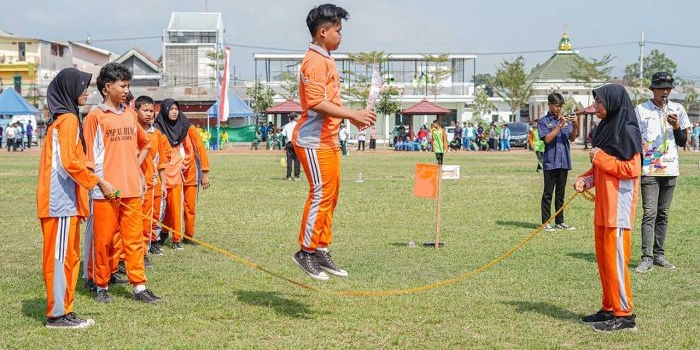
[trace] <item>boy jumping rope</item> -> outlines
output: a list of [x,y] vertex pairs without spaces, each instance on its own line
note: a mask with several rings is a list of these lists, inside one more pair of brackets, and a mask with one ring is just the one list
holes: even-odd
[[300,76],[300,97],[302,108],[302,115],[292,135],[293,146],[306,175],[310,188],[301,222],[301,227],[298,241],[301,249],[293,255],[293,261],[312,278],[320,280],[329,280],[328,276],[325,272],[338,276],[347,276],[348,272],[338,267],[331,259],[328,249],[332,239],[331,229],[334,210],[338,200],[340,176],[340,155],[338,139],[340,125],[345,117],[360,129],[372,126],[376,120],[376,114],[369,110],[351,110],[342,106],[340,95],[340,80],[334,59],[330,56],[330,52],[338,49],[341,41],[342,19],[348,20],[349,14],[343,8],[330,4],[324,4],[314,8],[308,13],[306,21],[312,37],[312,41],[301,65]]

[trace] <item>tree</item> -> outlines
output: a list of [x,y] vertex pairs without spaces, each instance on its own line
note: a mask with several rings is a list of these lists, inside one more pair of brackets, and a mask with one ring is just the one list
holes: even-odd
[[490,115],[492,112],[497,110],[495,104],[489,100],[489,97],[483,87],[478,86],[476,89],[475,94],[474,100],[472,105],[473,115],[472,119],[476,118],[476,120],[482,119],[483,115]]
[[282,82],[281,87],[285,92],[281,95],[288,100],[295,100],[299,98],[299,82],[298,75],[294,74],[290,72],[283,72],[279,77]]
[[424,71],[422,76],[423,80],[423,84],[427,84],[429,88],[430,93],[434,95],[435,101],[440,91],[440,84],[443,80],[451,75],[452,71],[450,68],[446,68],[444,64],[450,60],[448,54],[433,55],[427,54],[421,54],[426,62],[426,70]]
[[350,85],[341,91],[349,105],[364,108],[366,107],[371,85],[371,80],[373,72],[373,66],[376,65],[381,69],[381,63],[387,60],[388,56],[380,51],[353,53],[348,54],[348,59],[356,65],[364,67],[364,71],[353,71],[347,70],[343,72]]
[[[643,77],[646,79],[650,79],[654,73],[661,71],[675,75],[676,69],[676,65],[674,61],[667,57],[660,51],[656,49],[653,49],[650,54],[643,59],[644,67]],[[633,83],[635,80],[639,84],[639,62],[635,62],[627,66],[626,65],[624,79],[629,86],[634,86]]]
[[628,82],[630,94],[630,98],[634,106],[635,106],[646,101],[650,98],[651,94],[648,88],[651,82],[651,79],[644,78],[640,81],[638,78]]
[[[681,80],[680,86],[685,96],[683,103],[687,113],[690,113],[690,108],[694,105],[698,105],[698,95],[695,89],[695,82],[692,80]],[[698,106],[698,107],[700,111],[700,106]]]
[[398,96],[400,92],[399,88],[392,86],[385,86],[380,92],[378,100],[375,109],[376,113],[382,115],[392,115],[399,111],[400,107],[399,101],[397,101],[396,96]]
[[[594,85],[602,84],[611,79],[610,73],[614,67],[609,66],[610,62],[614,59],[610,54],[606,54],[599,60],[591,57],[590,61],[577,55],[575,56],[575,64],[569,74],[571,78],[572,78],[578,82],[584,83],[589,91],[593,89]],[[589,106],[591,103],[589,93]]]
[[491,79],[490,84],[498,95],[505,100],[511,109],[511,114],[514,115],[520,110],[521,106],[526,105],[532,93],[532,83],[526,84],[526,74],[524,68],[524,58],[521,56],[511,62],[504,59],[498,68],[495,77]]
[[491,74],[487,73],[485,74],[481,73],[473,76],[473,82],[476,87],[481,86],[485,87],[489,86],[489,82],[493,77]]
[[269,108],[273,105],[273,98],[275,94],[273,90],[269,87],[265,87],[263,84],[256,80],[253,86],[247,88],[247,93],[253,100],[251,107],[256,113],[261,114],[265,112]]
[[215,76],[210,78],[212,85],[216,85],[216,77],[220,77],[223,72],[224,66],[225,54],[222,52],[209,51],[205,55],[213,62],[206,64],[210,67],[216,71]]

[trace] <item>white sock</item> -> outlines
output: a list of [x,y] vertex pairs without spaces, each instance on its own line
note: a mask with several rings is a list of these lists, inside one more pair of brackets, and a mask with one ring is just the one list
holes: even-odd
[[326,247],[324,248],[317,248],[316,250],[322,251],[324,252],[328,252],[328,248]]
[[108,288],[106,288],[96,287],[97,292],[98,291],[103,290],[108,291]]
[[141,284],[134,287],[134,293],[137,294],[145,290],[146,290],[146,286],[142,284]]

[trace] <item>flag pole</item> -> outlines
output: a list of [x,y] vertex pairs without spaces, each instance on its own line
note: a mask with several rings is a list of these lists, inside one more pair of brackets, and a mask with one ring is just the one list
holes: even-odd
[[442,198],[441,191],[442,169],[442,165],[439,165],[438,172],[437,200],[436,219],[436,230],[435,249],[439,251],[440,241],[440,230],[441,212],[441,208]]

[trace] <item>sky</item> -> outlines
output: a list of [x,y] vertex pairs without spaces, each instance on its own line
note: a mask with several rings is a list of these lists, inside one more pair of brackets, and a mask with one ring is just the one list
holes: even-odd
[[[334,3],[348,10],[351,19],[343,24],[343,41],[338,52],[357,52],[380,51],[387,53],[450,53],[477,54],[476,73],[494,73],[499,62],[523,56],[528,70],[549,58],[554,53],[565,26],[574,47],[583,57],[600,59],[606,54],[612,54],[613,75],[622,76],[626,65],[639,60],[641,32],[645,34],[645,54],[656,48],[677,63],[676,76],[695,80],[700,86],[700,32],[694,24],[700,19],[700,2],[689,0],[586,0],[529,1],[475,0],[339,0]],[[311,8],[324,2],[304,0],[194,0],[187,1],[143,0],[100,1],[94,0],[2,0],[4,10],[0,12],[0,29],[21,36],[51,40],[84,41],[89,34],[95,46],[121,54],[135,46],[158,58],[162,51],[161,35],[167,26],[172,12],[222,12],[225,31],[225,44],[232,46],[231,62],[239,79],[254,80],[253,53],[304,52],[310,39],[305,22],[306,15]]]

